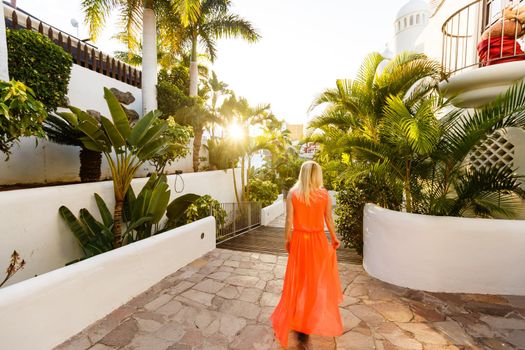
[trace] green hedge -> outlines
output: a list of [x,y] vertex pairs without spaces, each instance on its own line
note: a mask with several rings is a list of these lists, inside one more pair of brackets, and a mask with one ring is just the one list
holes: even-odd
[[268,206],[275,202],[279,194],[279,190],[278,186],[270,181],[258,179],[251,179],[249,184],[250,186],[249,199],[250,201],[261,202],[262,207]]
[[399,210],[402,202],[402,189],[399,187],[394,187],[382,182],[368,178],[362,178],[342,185],[337,196],[337,206],[335,210],[336,218],[336,229],[346,247],[353,247],[361,256],[363,253],[363,210],[366,203],[374,203],[382,207],[395,210]]
[[48,112],[55,111],[57,107],[65,105],[72,64],[72,57],[59,46],[53,43],[49,38],[42,35],[40,33],[28,30],[7,30],[6,34],[8,51],[8,62],[10,77],[24,83],[34,91],[36,99],[43,103]]

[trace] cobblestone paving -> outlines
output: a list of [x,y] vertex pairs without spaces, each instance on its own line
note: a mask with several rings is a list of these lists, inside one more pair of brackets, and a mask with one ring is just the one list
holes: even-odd
[[[119,349],[136,350],[142,349],[157,350],[281,349],[274,337],[268,318],[280,297],[287,257],[216,249],[173,274],[57,348],[61,350],[71,349],[110,350]],[[424,350],[481,349],[525,349],[525,297],[513,297],[428,293],[392,286],[369,277],[360,265],[339,264],[341,280],[344,290],[344,300],[341,306],[341,313],[344,320],[344,334],[337,338],[312,337],[312,349],[420,349]],[[297,345],[292,342],[289,349],[298,349]]]

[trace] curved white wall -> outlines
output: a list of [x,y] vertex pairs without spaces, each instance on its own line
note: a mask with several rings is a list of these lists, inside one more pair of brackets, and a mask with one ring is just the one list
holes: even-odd
[[0,326],[2,338],[1,349],[36,350],[49,350],[71,337],[172,273],[215,248],[215,221],[212,216],[190,224],[91,258],[0,290]]
[[525,220],[496,220],[450,217],[439,217],[390,211],[368,203],[364,210],[364,268],[372,276],[389,283],[414,289],[437,292],[471,293],[513,295],[525,295]]
[[[58,210],[61,205],[65,205],[76,214],[82,208],[86,208],[98,218],[98,212],[93,194],[98,193],[105,200],[109,207],[113,206],[113,186],[111,181],[93,183],[46,187],[0,192],[0,251],[0,271],[5,271],[8,265],[10,255],[15,248],[27,262],[25,268],[17,273],[7,284],[13,284],[64,266],[67,263],[83,255],[75,238],[59,215]],[[168,181],[171,191],[171,200],[185,193],[195,193],[200,195],[209,194],[220,202],[229,203],[235,202],[235,197],[233,189],[232,170],[193,173],[183,174],[184,188],[183,193],[175,193],[175,181],[177,180],[176,188],[180,191],[182,184],[181,179],[174,176],[168,176]],[[133,189],[138,192],[146,182],[148,178],[139,178],[132,181]],[[240,170],[237,168],[237,177],[240,178]]]

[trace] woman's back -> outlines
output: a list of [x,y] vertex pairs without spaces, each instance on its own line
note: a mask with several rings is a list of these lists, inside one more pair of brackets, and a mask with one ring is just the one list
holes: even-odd
[[327,190],[320,187],[319,189],[311,191],[309,196],[310,202],[309,206],[301,197],[296,189],[292,195],[293,215],[293,227],[294,231],[317,232],[324,231],[325,217],[325,212],[329,196]]

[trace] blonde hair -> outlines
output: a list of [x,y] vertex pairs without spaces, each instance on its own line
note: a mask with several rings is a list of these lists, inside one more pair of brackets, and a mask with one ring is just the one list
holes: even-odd
[[303,199],[306,204],[310,206],[310,196],[311,192],[317,190],[323,186],[322,168],[317,162],[313,161],[307,161],[302,164],[298,180],[292,188],[297,194],[299,198]]

